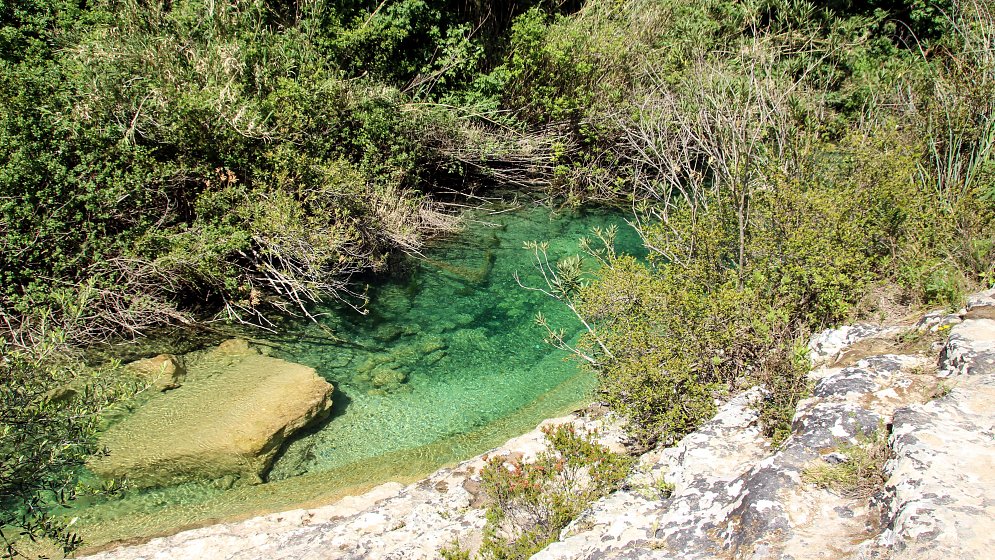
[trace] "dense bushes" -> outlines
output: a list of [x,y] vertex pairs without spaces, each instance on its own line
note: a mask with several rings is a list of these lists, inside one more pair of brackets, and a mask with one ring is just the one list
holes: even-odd
[[[810,332],[862,315],[886,316],[905,305],[957,304],[965,290],[991,284],[995,262],[991,162],[992,101],[975,87],[995,78],[992,16],[984,4],[963,2],[936,13],[915,4],[891,12],[819,8],[803,2],[702,2],[590,2],[578,16],[540,25],[530,20],[528,40],[514,54],[548,70],[518,74],[516,86],[530,92],[532,80],[551,104],[571,108],[587,158],[571,161],[573,178],[629,198],[651,257],[645,262],[612,253],[610,235],[585,247],[601,271],[587,278],[579,267],[536,260],[550,281],[549,294],[564,300],[587,325],[587,335],[574,346],[541,318],[554,344],[572,349],[598,372],[605,397],[646,441],[674,441],[709,416],[722,393],[759,383],[769,391],[760,406],[769,435],[784,437],[796,401],[806,393],[804,344]],[[567,60],[552,55],[560,41],[577,33],[587,37]],[[882,306],[866,296],[886,284],[898,285],[898,293]],[[561,68],[562,64],[593,72],[583,77]],[[909,43],[908,29],[920,30],[919,43]],[[894,26],[896,16],[916,19]]]
[[[320,298],[333,297],[361,306],[363,297],[347,286],[351,273],[380,267],[390,250],[416,248],[427,234],[452,225],[430,198],[437,178],[470,163],[477,166],[473,179],[486,180],[489,163],[519,150],[514,130],[487,128],[458,106],[433,102],[467,86],[484,62],[484,44],[498,45],[502,27],[484,23],[488,6],[416,0],[397,2],[315,2],[287,5],[256,1],[233,3],[187,0],[166,3],[105,0],[84,3],[41,1],[0,5],[0,249],[0,307],[7,338],[29,346],[44,323],[60,325],[71,342],[82,342],[219,310],[228,319],[264,322],[273,308],[301,313]],[[516,161],[520,169],[546,158],[541,149]]]

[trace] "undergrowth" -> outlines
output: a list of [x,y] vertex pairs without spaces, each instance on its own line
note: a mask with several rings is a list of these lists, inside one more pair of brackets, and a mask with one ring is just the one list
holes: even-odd
[[525,462],[519,458],[491,457],[481,473],[482,487],[487,497],[486,522],[481,546],[474,556],[456,542],[442,550],[442,557],[448,559],[468,559],[472,557],[487,560],[527,559],[556,539],[560,531],[594,501],[616,489],[629,472],[633,459],[626,455],[613,452],[595,441],[596,434],[579,434],[572,424],[543,428],[549,448],[538,454],[533,461]]
[[[530,245],[547,285],[538,287],[571,308],[587,329],[580,342],[564,340],[561,331],[541,317],[536,321],[550,342],[573,352],[600,377],[602,397],[627,420],[643,443],[673,444],[714,414],[716,405],[732,393],[757,384],[766,390],[760,409],[765,433],[778,442],[786,436],[796,403],[807,394],[805,344],[813,333],[860,317],[870,291],[893,285],[896,306],[957,305],[967,292],[995,282],[995,166],[992,161],[995,108],[981,84],[991,84],[995,71],[995,19],[984,2],[956,2],[927,16],[923,10],[903,28],[877,10],[829,10],[806,2],[630,1],[590,2],[575,17],[527,21],[530,41],[515,48],[523,66],[548,69],[517,78],[541,84],[542,105],[562,109],[576,119],[586,158],[560,162],[575,188],[595,193],[614,192],[626,196],[649,254],[645,260],[615,253],[611,232],[598,232],[581,246],[585,261],[549,262],[540,243]],[[584,38],[568,53],[556,48],[577,35]],[[909,48],[910,31],[924,48]]]
[[802,476],[804,481],[822,488],[828,489],[850,498],[865,499],[883,487],[886,480],[884,465],[890,456],[886,431],[882,429],[871,434],[859,437],[857,443],[846,443],[838,447],[835,452],[826,456],[804,470]]

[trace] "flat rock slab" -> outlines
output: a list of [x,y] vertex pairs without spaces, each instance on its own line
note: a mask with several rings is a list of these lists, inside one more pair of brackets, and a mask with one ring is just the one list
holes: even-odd
[[105,477],[126,477],[135,485],[145,487],[171,484],[194,478],[209,479],[232,475],[257,480],[270,466],[275,455],[286,438],[297,430],[327,415],[334,387],[309,367],[254,353],[247,348],[240,352],[231,352],[225,347],[203,356],[188,368],[192,382],[151,399],[134,413],[102,434],[101,442],[111,453],[90,464],[93,471]]
[[894,558],[938,559],[955,558],[980,560],[994,557],[995,551],[995,444],[995,381],[970,379],[947,396],[924,405],[898,410],[894,420],[893,445],[896,451],[888,484],[893,496],[892,523],[880,541],[894,549]]

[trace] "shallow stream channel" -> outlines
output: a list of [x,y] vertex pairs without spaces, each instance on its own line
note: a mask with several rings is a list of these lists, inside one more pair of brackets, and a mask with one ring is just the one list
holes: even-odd
[[312,367],[336,388],[330,418],[296,435],[283,449],[262,484],[232,484],[217,480],[190,482],[175,486],[127,491],[114,498],[84,499],[67,514],[78,519],[74,525],[91,551],[118,542],[170,533],[185,528],[300,507],[320,506],[388,481],[410,482],[442,467],[483,452],[533,428],[542,419],[567,413],[590,399],[597,381],[566,353],[543,342],[544,331],[533,321],[539,311],[553,324],[576,336],[581,326],[563,305],[540,293],[523,289],[515,280],[516,271],[524,284],[541,287],[542,280],[523,244],[531,240],[548,240],[550,261],[581,252],[577,243],[595,228],[618,225],[617,250],[635,254],[642,248],[637,235],[625,222],[623,214],[600,210],[556,214],[541,206],[474,215],[463,232],[425,251],[422,257],[408,259],[400,272],[369,286],[370,302],[364,315],[343,307],[322,307],[318,324],[303,320],[261,338],[270,345],[272,356]]

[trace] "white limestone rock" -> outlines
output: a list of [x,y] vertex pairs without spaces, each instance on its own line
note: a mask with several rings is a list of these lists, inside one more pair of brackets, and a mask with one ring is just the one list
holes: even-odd
[[894,558],[937,559],[955,558],[980,560],[991,558],[995,547],[995,368],[992,361],[992,350],[995,343],[995,323],[988,316],[995,308],[991,292],[971,298],[963,322],[952,327],[949,339],[941,357],[940,369],[948,378],[949,394],[928,402],[899,409],[894,416],[891,442],[895,457],[888,464],[889,479],[886,486],[889,495],[886,528],[877,540],[864,548],[863,555],[869,558],[883,550],[891,552]]

